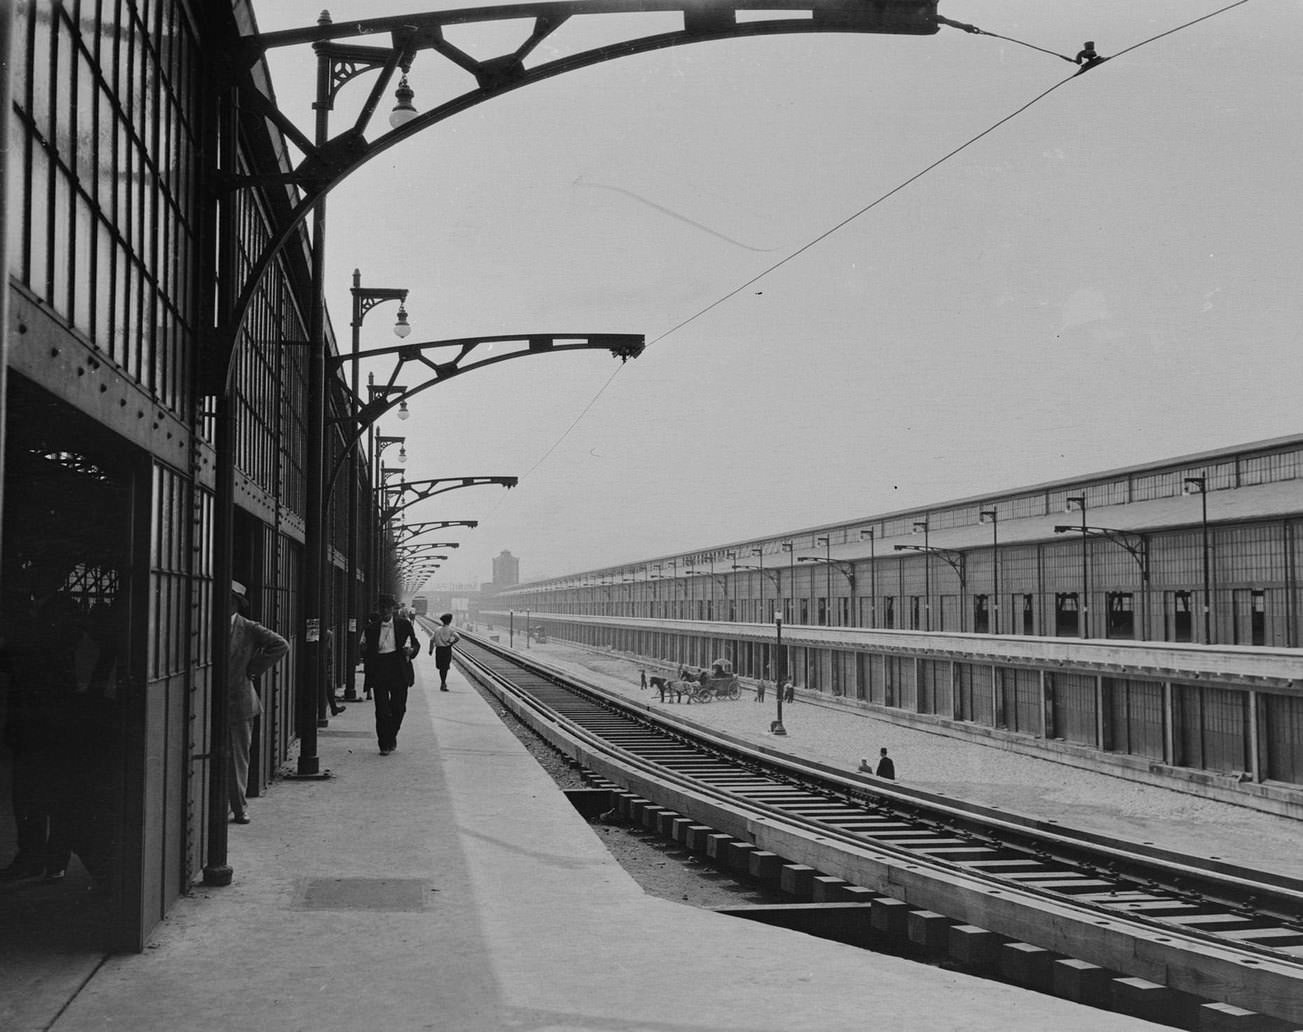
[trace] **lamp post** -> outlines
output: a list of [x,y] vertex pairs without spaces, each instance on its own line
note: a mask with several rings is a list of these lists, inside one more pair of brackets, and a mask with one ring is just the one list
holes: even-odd
[[1207,509],[1207,480],[1205,476],[1184,477],[1184,493],[1189,494],[1197,491],[1201,498],[1202,557],[1203,575],[1203,593],[1204,641],[1207,645],[1212,643],[1211,598],[1210,558]]
[[790,600],[791,618],[795,617],[795,581],[794,572],[795,568],[794,541],[789,540],[781,543],[781,549],[789,554],[789,580],[788,593]]
[[825,622],[827,626],[833,626],[833,597],[831,591],[831,572],[830,535],[816,537],[815,543],[824,545],[826,551],[825,562],[827,565],[826,582]]
[[377,502],[373,536],[371,544],[372,554],[371,568],[372,572],[371,595],[373,605],[381,594],[382,576],[380,566],[385,530],[383,515],[385,508],[385,477],[403,470],[383,466],[383,453],[395,444],[399,446],[401,455],[405,458],[405,436],[382,435],[377,424],[371,453],[372,471],[371,482],[374,486]]
[[1086,498],[1084,494],[1080,496],[1069,496],[1065,498],[1065,512],[1081,511],[1082,557],[1082,597],[1080,611],[1080,627],[1082,639],[1089,638],[1089,582],[1087,509]]
[[870,611],[871,627],[876,627],[876,565],[875,542],[876,536],[874,527],[860,530],[860,540],[868,539],[870,543],[870,563],[871,585]]
[[979,522],[988,523],[992,526],[993,540],[993,593],[992,620],[992,633],[999,634],[1000,593],[999,584],[998,518],[998,513],[997,509],[983,510],[979,513]]
[[924,609],[924,625],[925,632],[930,632],[930,605],[931,601],[930,584],[930,546],[929,542],[930,524],[929,519],[924,519],[913,522],[913,533],[917,534],[921,532],[924,536],[925,580]]
[[776,610],[774,614],[774,619],[776,631],[775,676],[776,718],[771,725],[771,733],[778,735],[787,735],[783,721],[783,697],[786,678],[786,658],[783,651],[782,638],[782,614]]
[[[360,620],[357,584],[359,552],[358,448],[354,445],[349,448],[349,483],[347,581],[346,600],[346,633],[345,668],[349,673],[345,690],[345,700],[357,700],[353,673],[357,667],[360,642],[358,632]],[[362,323],[370,310],[385,301],[396,300],[400,303],[394,332],[401,340],[411,333],[404,305],[409,291],[395,288],[362,288],[360,270],[353,271],[351,337],[351,386],[350,405],[355,419],[360,395],[360,334]]]
[[763,614],[764,604],[764,581],[763,548],[754,546],[751,550],[751,554],[757,557],[758,565],[761,575],[759,583],[760,594],[759,601],[759,611]]

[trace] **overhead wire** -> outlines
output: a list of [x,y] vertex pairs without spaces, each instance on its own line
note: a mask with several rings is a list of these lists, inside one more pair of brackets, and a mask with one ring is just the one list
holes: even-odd
[[[1020,115],[1090,68],[1128,53],[1245,4],[1250,0],[1234,0],[1225,6],[1133,44],[1114,54],[1088,62],[1068,76],[1052,85],[1010,113],[990,125],[938,159],[730,291],[647,342],[649,346],[657,343],[703,316],[817,245],[982,139]],[[622,363],[602,385],[568,427],[519,480],[527,478],[559,447],[593,407],[623,369],[626,363]],[[1077,64],[1077,59],[1020,40],[947,19],[938,16],[938,22],[972,33],[1002,39]]]
[[[1249,2],[1249,0],[1235,0],[1230,4],[1150,37],[1107,57],[1088,62],[1071,75],[1054,84],[1012,112],[997,121],[915,174],[729,292],[648,342],[649,346],[659,342],[717,307],[829,237],[994,131],[1025,112],[1046,97],[1090,68],[1132,51]],[[1077,64],[1073,58],[1005,36],[999,37]],[[940,22],[981,34],[997,36],[984,30],[939,18]]]
[[904,189],[1025,111],[1076,77],[1076,72],[1064,78],[927,166],[779,260],[724,295],[654,338],[648,345],[656,344],[740,293],[774,271],[801,255]]

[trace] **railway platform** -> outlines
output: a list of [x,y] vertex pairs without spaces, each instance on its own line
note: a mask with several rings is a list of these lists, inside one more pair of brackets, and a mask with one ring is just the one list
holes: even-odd
[[369,703],[353,703],[320,734],[321,763],[333,773],[329,781],[278,781],[251,805],[252,824],[231,829],[232,886],[197,889],[174,907],[143,954],[105,957],[52,956],[0,974],[0,1027],[16,1032],[294,1029],[347,1032],[368,1029],[506,1030],[828,1032],[866,1028],[1138,1032],[1162,1026],[1007,986],[647,896],[483,699],[454,671],[449,694],[438,692],[431,658],[423,655],[397,752],[383,757],[376,750]]

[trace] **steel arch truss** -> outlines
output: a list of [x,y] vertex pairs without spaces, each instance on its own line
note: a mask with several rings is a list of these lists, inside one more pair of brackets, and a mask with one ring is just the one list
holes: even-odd
[[[937,0],[635,0],[565,0],[410,14],[319,25],[246,37],[230,59],[231,75],[244,107],[271,122],[303,156],[297,167],[282,175],[245,178],[233,175],[223,180],[229,189],[277,182],[298,188],[289,212],[259,253],[219,334],[231,353],[263,274],[315,204],[356,169],[397,144],[455,114],[516,89],[606,61],[692,43],[774,34],[845,33],[928,35],[938,32]],[[319,146],[259,88],[255,68],[270,50],[311,44],[326,69],[317,89],[317,106],[330,110],[337,92],[349,81],[372,70],[379,74],[354,123]],[[439,58],[471,76],[472,88],[442,101],[400,126],[367,139],[367,131],[396,71],[409,72],[419,54]],[[485,26],[499,39],[508,24],[519,29],[517,43],[490,57],[475,57],[449,38]],[[600,25],[603,44],[582,49],[561,34],[573,24]],[[384,44],[363,45],[341,42],[362,37],[384,39]]]

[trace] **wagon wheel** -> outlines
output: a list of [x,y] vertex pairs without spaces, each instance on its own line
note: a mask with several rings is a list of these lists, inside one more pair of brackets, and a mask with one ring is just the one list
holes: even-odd
[[701,703],[711,702],[713,698],[713,693],[709,687],[700,687],[694,693],[692,698]]

